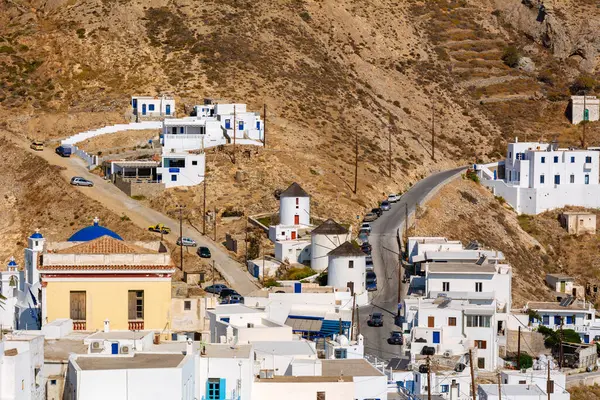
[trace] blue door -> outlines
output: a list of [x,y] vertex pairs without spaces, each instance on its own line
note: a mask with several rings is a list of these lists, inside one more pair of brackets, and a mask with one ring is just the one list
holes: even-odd
[[584,334],[584,343],[588,344],[590,341],[590,336],[586,334],[585,336]]
[[146,104],[142,104],[142,115],[146,115]]
[[440,332],[433,332],[433,337],[432,342],[435,344],[439,344],[440,342]]
[[137,108],[137,99],[132,99],[132,107],[135,111]]
[[257,278],[259,278],[259,267],[258,265],[254,265],[254,269],[253,276]]
[[238,125],[238,129],[239,131],[243,131],[244,129],[244,121],[239,121]]
[[112,343],[111,346],[111,354],[118,354],[119,346],[119,344],[117,343]]
[[226,119],[225,122],[225,127],[227,130],[231,129],[231,121],[230,119]]
[[260,124],[261,126],[260,121],[256,121],[256,129],[259,130],[260,130]]
[[170,110],[171,112],[171,107],[168,103],[166,106],[166,115],[170,115],[171,114]]

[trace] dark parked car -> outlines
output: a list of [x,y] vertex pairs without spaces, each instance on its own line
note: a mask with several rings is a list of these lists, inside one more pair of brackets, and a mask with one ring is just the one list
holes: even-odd
[[391,205],[389,201],[386,200],[386,201],[381,202],[380,207],[382,211],[389,211],[391,209]]
[[369,319],[367,322],[368,326],[376,327],[380,327],[383,326],[383,317],[381,313],[375,313],[371,314]]
[[383,214],[383,210],[380,208],[374,208],[370,211],[375,214],[379,217]]
[[207,287],[204,290],[209,293],[220,294],[221,291],[225,289],[228,289],[226,285],[222,284],[215,284]]
[[206,247],[202,246],[198,248],[197,253],[201,258],[211,258],[211,253],[209,249]]
[[394,332],[391,332],[390,336],[387,340],[388,344],[393,345],[402,345],[403,343],[403,337],[402,332],[396,331],[392,331]]
[[72,151],[71,147],[67,146],[63,146],[61,145],[55,149],[56,154],[57,154],[63,157],[70,157],[72,153]]
[[370,270],[369,269],[366,273],[366,287],[367,291],[373,291],[377,290],[377,277],[374,271]]
[[370,243],[363,243],[361,246],[361,250],[368,255],[370,255],[372,250],[372,247]]
[[222,289],[219,294],[220,298],[224,299],[225,298],[235,295],[240,296],[238,292],[233,289],[229,288],[224,288],[226,289]]

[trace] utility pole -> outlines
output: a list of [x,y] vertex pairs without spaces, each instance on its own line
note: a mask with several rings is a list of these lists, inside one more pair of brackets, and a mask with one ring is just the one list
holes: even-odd
[[[214,288],[215,280],[215,261],[213,258],[212,263],[212,284]],[[214,290],[212,294],[214,298],[215,295]]]
[[181,204],[176,206],[178,210],[179,214],[179,230],[180,236],[179,234],[180,250],[180,268],[183,274],[184,269],[183,248],[183,236],[182,231],[183,233],[182,227],[183,209],[187,207],[186,206]]
[[472,349],[469,349],[469,362],[470,366],[471,382],[471,387],[473,400],[476,400],[476,386],[474,370],[472,355]]
[[401,318],[400,317],[400,306],[402,299],[402,270],[403,272],[402,263],[402,258],[399,253],[398,260],[399,258],[398,265],[398,284],[397,305],[397,319]]
[[236,111],[236,106],[235,103],[233,108],[234,114],[233,120],[234,124],[233,143],[233,164],[237,163],[236,162],[236,132],[237,128]]
[[547,365],[547,383],[546,388],[548,400],[551,400],[551,394],[553,391],[553,387],[551,387],[551,385],[553,386],[553,382],[551,382],[550,365],[550,361],[548,358]]
[[267,126],[267,107],[266,102],[263,106],[263,147],[267,148],[266,147],[266,140]]
[[501,393],[502,395],[501,382],[501,374],[499,371],[498,376],[498,400],[502,400]]
[[520,361],[521,353],[521,326],[518,326],[518,338],[517,357],[517,369],[520,370],[521,368],[521,359]]
[[560,347],[559,352],[559,366],[561,370],[562,370],[564,362],[563,343],[563,322],[562,317],[560,317],[561,319],[560,330],[559,343]]
[[389,169],[388,174],[391,179],[392,173],[392,129],[393,125],[390,125],[388,135],[388,149],[389,157],[388,155],[389,163]]
[[405,234],[404,241],[408,241],[408,229],[409,223],[408,219],[409,219],[408,207],[408,203],[405,203]]
[[260,246],[262,247],[262,282],[261,282],[264,286],[265,278],[265,251],[264,247]]
[[246,215],[246,211],[244,212],[245,224],[245,263],[247,267],[248,255],[248,216]]
[[350,338],[348,339],[353,340],[354,338],[354,324],[355,320],[356,304],[356,296],[354,292],[353,295],[353,301],[352,312],[351,327]]
[[354,184],[354,188],[353,193],[356,194],[357,192],[357,183],[358,177],[357,179],[358,171],[358,133],[356,133],[355,136],[355,169]]
[[432,102],[432,160],[435,161],[435,104],[433,99]]
[[428,400],[431,400],[431,371],[430,356],[428,355],[426,360],[427,370],[427,378],[428,396]]
[[[205,171],[204,175],[203,186],[203,227],[202,234],[206,236],[206,194],[207,178],[206,171]],[[206,170],[206,165],[205,164],[205,168]]]
[[582,148],[585,149],[586,141],[586,127],[587,123],[586,116],[586,112],[587,108],[586,105],[587,91],[585,90],[583,91],[584,95],[584,101],[583,120],[583,131],[582,144]]
[[217,239],[217,210],[215,206],[214,211],[214,240],[216,243]]

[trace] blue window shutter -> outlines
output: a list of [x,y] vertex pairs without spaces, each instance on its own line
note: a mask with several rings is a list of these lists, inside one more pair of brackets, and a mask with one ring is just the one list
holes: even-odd
[[260,130],[260,121],[256,121],[256,129],[259,130]]
[[203,398],[209,399],[211,398],[210,393],[211,385],[209,380],[207,378],[206,385],[206,396]]
[[223,400],[227,397],[225,396],[226,390],[226,380],[224,379],[220,379],[219,392],[219,399],[221,400]]

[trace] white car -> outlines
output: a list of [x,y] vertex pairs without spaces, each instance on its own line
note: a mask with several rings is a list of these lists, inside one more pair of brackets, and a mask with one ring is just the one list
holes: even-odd
[[388,197],[388,202],[394,203],[400,200],[400,196],[399,196],[396,194],[390,194]]
[[196,247],[197,245],[196,241],[192,239],[187,237],[182,237],[184,238],[178,238],[176,244],[181,247],[182,243],[184,247]]
[[367,222],[363,223],[362,224],[360,228],[360,232],[361,231],[369,232],[370,233],[372,228],[371,227],[370,223],[365,223]]

